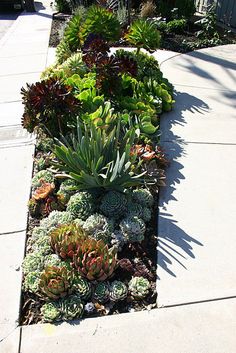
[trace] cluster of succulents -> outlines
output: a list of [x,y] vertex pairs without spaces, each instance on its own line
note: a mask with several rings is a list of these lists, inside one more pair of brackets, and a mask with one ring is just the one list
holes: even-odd
[[[157,61],[152,56],[140,53],[141,45],[150,51],[155,49],[160,40],[159,33],[155,30],[156,43],[149,32],[155,27],[147,21],[137,21],[124,31],[123,37],[138,48],[135,52],[122,51],[110,52],[112,42],[118,40],[122,31],[119,22],[113,12],[106,9],[105,2],[99,1],[104,7],[94,6],[84,11],[79,8],[66,24],[63,37],[56,50],[56,62],[44,71],[40,81],[22,88],[24,111],[22,126],[30,132],[37,132],[38,137],[35,174],[32,180],[32,194],[28,204],[29,211],[37,226],[29,232],[27,243],[27,254],[23,262],[23,290],[34,298],[38,298],[43,322],[51,322],[76,319],[96,313],[107,313],[111,307],[114,313],[125,303],[126,307],[135,307],[132,302],[145,299],[152,290],[151,284],[155,280],[153,260],[147,261],[148,255],[152,258],[150,237],[146,234],[153,228],[151,222],[154,199],[150,190],[156,182],[159,169],[154,172],[150,163],[157,162],[157,169],[166,165],[165,157],[158,144],[159,115],[173,106],[173,87],[164,79]],[[143,253],[144,259],[139,261]]]

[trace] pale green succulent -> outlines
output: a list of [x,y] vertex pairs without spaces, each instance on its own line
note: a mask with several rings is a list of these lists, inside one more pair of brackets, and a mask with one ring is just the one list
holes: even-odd
[[95,209],[94,200],[91,194],[87,192],[77,192],[76,194],[72,195],[67,205],[67,211],[73,215],[73,218],[78,218],[82,220],[86,220],[89,216],[93,214]]
[[104,215],[108,217],[108,218],[112,218],[116,219],[120,218],[124,215],[127,210],[127,200],[126,195],[120,192],[116,191],[108,191],[103,197],[101,201],[101,204],[100,209]]
[[68,223],[72,222],[73,218],[73,217],[70,212],[62,211],[52,211],[47,218],[42,219],[40,223],[40,227],[44,228],[48,231],[47,232],[51,230],[59,225]]
[[40,272],[36,271],[31,271],[33,272],[29,272],[24,278],[23,287],[24,291],[28,291],[33,293],[37,293],[39,289],[39,282]]
[[65,179],[61,184],[59,189],[57,193],[57,197],[60,203],[66,206],[71,196],[75,194],[77,191],[76,189],[77,185],[76,181],[72,179]]
[[67,77],[74,75],[72,74],[77,74],[81,77],[82,77],[86,74],[87,70],[87,68],[82,59],[82,54],[81,52],[78,52],[74,53],[65,61],[63,63],[60,67],[64,72]]
[[22,264],[23,271],[25,275],[33,271],[34,272],[39,272],[43,270],[44,266],[44,257],[41,252],[31,252],[33,253],[28,253],[25,257]]
[[43,322],[50,322],[59,321],[63,318],[61,316],[61,312],[58,302],[49,302],[44,304],[41,308],[41,313],[43,317]]
[[37,172],[33,178],[32,181],[32,189],[35,189],[41,186],[41,180],[48,183],[53,183],[55,181],[53,173],[47,170],[42,170],[38,172]]
[[58,45],[56,49],[56,54],[57,64],[61,64],[66,60],[72,55],[72,51],[71,51],[67,41],[63,40],[61,40],[61,41]]
[[83,227],[83,226],[85,222],[85,221],[82,220],[78,218],[77,218],[73,220],[73,223],[81,227]]
[[145,189],[137,189],[133,191],[132,196],[133,200],[138,203],[144,207],[152,207],[153,203],[154,203],[154,199],[152,195],[149,190]]
[[31,238],[32,250],[35,252],[39,252],[43,255],[45,256],[51,254],[52,251],[50,243],[50,239],[48,235],[46,234],[39,237],[34,241]]
[[92,215],[85,221],[83,225],[83,229],[86,231],[89,236],[98,240],[102,239],[105,243],[109,243],[110,241],[114,226],[113,222],[107,218],[103,215],[97,213]]
[[57,65],[53,64],[54,65],[51,65],[47,67],[46,68],[41,74],[40,77],[41,80],[46,80],[54,76],[55,69],[57,68]]
[[36,242],[38,240],[43,237],[47,235],[47,229],[45,227],[39,226],[38,227],[34,227],[34,229],[33,229],[31,237],[32,243]]
[[109,292],[110,290],[110,299],[115,302],[122,300],[123,300],[127,297],[128,291],[127,287],[126,286],[123,282],[116,280],[110,284]]
[[58,304],[59,306],[61,315],[64,320],[71,320],[81,318],[83,314],[84,308],[83,304],[79,295],[72,295],[68,297],[60,300]]
[[103,303],[107,302],[109,299],[109,283],[105,281],[106,282],[101,282],[97,284],[94,290],[93,296],[94,300],[99,301],[97,302]]
[[90,282],[78,275],[76,275],[73,281],[73,286],[72,284],[73,289],[77,295],[79,295],[81,299],[86,301],[91,297],[92,291],[92,287]]
[[123,219],[120,223],[120,228],[124,236],[126,242],[141,242],[144,238],[144,236],[146,228],[144,221],[136,216],[132,216],[134,217],[127,217]]
[[148,295],[150,287],[150,283],[146,278],[142,277],[132,277],[132,278],[129,283],[129,290],[132,297],[136,299],[142,299],[146,297]]
[[54,254],[51,254],[47,256],[46,255],[44,264],[45,268],[47,266],[57,266],[55,267],[65,266],[65,262],[61,260],[61,259],[58,255]]
[[144,221],[145,222],[149,222],[151,219],[152,214],[150,208],[146,207],[143,207],[142,217],[141,217]]

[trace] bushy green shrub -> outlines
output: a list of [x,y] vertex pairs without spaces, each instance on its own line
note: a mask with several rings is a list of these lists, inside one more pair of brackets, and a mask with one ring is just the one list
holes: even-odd
[[195,1],[193,0],[159,0],[157,4],[157,8],[160,14],[164,17],[168,19],[173,19],[173,9],[178,9],[177,12],[178,18],[184,17],[189,18],[194,14],[196,10],[195,5]]

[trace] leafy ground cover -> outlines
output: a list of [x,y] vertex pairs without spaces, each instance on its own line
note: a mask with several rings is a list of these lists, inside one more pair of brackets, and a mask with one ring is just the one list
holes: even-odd
[[29,201],[29,224],[26,256],[23,262],[23,280],[22,323],[52,322],[152,308],[156,305],[156,220],[158,189],[164,182],[164,170],[168,163],[159,143],[159,127],[160,115],[171,110],[173,106],[173,87],[162,75],[158,63],[151,55],[142,53],[141,48],[152,51],[160,46],[161,35],[151,22],[138,19],[125,34],[125,40],[137,49],[132,52],[118,50],[112,55],[109,48],[122,36],[122,28],[114,13],[101,6],[92,6],[75,14],[67,24],[61,41],[57,47],[56,62],[42,73],[42,80],[21,89],[24,108],[22,124],[27,131],[37,133],[37,141],[31,197]]

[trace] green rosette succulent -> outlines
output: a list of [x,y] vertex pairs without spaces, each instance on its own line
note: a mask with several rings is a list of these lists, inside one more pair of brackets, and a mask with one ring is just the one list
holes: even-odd
[[55,180],[54,177],[53,173],[47,170],[42,170],[38,172],[37,172],[33,178],[32,181],[32,188],[33,190],[41,186],[42,182],[42,180],[47,183],[54,183]]
[[40,227],[45,229],[47,232],[60,225],[72,222],[73,218],[73,217],[69,212],[63,211],[52,211],[47,218],[42,219],[40,223]]
[[64,206],[66,206],[71,196],[75,194],[77,190],[76,191],[77,184],[75,180],[71,179],[65,179],[61,184],[59,189],[57,193],[57,198],[60,204],[61,204]]
[[72,287],[74,292],[78,295],[79,295],[82,300],[86,301],[91,297],[92,291],[92,287],[90,282],[89,282],[84,278],[83,278],[79,275],[75,275],[73,279],[73,282]]
[[141,242],[144,238],[144,236],[146,228],[144,221],[136,216],[132,216],[134,217],[127,217],[123,219],[120,223],[120,228],[124,236],[126,242]]
[[128,286],[131,296],[135,299],[142,299],[146,297],[148,295],[150,287],[150,283],[146,278],[142,277],[132,277],[132,278],[129,283],[129,286]]
[[66,77],[69,77],[73,75],[73,74],[77,74],[81,77],[82,77],[88,72],[87,67],[83,61],[82,58],[82,52],[75,52],[77,53],[73,53],[60,67],[63,71],[65,73]]
[[83,314],[84,308],[83,304],[79,295],[72,295],[68,297],[60,300],[58,304],[59,308],[60,308],[60,312],[63,320],[71,320],[81,318]]
[[99,302],[100,303],[106,303],[109,299],[109,283],[105,281],[97,284],[94,290],[93,297],[94,300]]
[[91,281],[97,280],[98,281],[103,281],[112,275],[116,264],[116,257],[112,251],[108,249],[108,246],[101,240],[98,241],[92,238],[88,238],[83,241],[79,246],[76,253],[73,258],[73,262],[74,266],[82,276],[86,278]]
[[100,209],[103,214],[109,218],[112,218],[117,219],[123,216],[127,210],[127,200],[126,195],[120,192],[114,191],[110,191],[104,195],[101,201],[101,204]]
[[97,240],[102,240],[106,243],[109,243],[113,231],[114,225],[113,227],[113,222],[107,218],[103,215],[97,213],[93,215],[92,215],[84,222],[83,227],[83,228],[89,236]]
[[123,282],[116,280],[110,284],[109,292],[110,290],[110,299],[115,302],[122,300],[123,300],[127,297],[128,291],[127,287],[126,286]]
[[73,218],[78,218],[82,220],[86,220],[88,217],[94,213],[95,207],[93,198],[91,194],[87,192],[79,192],[73,195],[72,195],[67,205],[67,211],[72,214]]
[[28,253],[25,257],[22,264],[23,272],[26,275],[31,272],[33,271],[35,272],[39,272],[43,270],[44,266],[44,257],[41,252],[31,252],[33,253]]
[[72,286],[73,272],[68,270],[66,267],[47,266],[43,272],[41,274],[39,280],[39,289],[42,295],[47,298],[55,300],[62,298],[72,293]]
[[72,52],[68,43],[64,38],[63,40],[61,40],[56,49],[56,56],[57,64],[61,64],[69,58],[72,54]]
[[146,207],[152,207],[153,203],[154,203],[154,199],[150,191],[146,189],[137,189],[133,191],[132,196],[133,200],[141,205],[141,206]]
[[24,278],[23,287],[24,291],[28,291],[32,293],[37,293],[39,289],[39,282],[40,272],[36,271],[31,271],[33,272],[29,272]]
[[151,218],[151,212],[149,208],[147,207],[145,207],[140,204],[136,202],[131,202],[128,204],[128,208],[127,217],[137,216],[137,217],[142,219],[146,222],[149,222]]
[[43,322],[51,322],[59,321],[62,319],[61,315],[61,311],[57,302],[48,302],[50,303],[45,303],[41,308],[41,313],[43,317]]
[[47,229],[45,227],[37,226],[39,227],[35,227],[32,232],[31,239],[32,243],[34,243],[41,239],[43,237],[47,235]]
[[63,259],[73,258],[73,256],[76,251],[78,247],[79,242],[84,241],[82,240],[86,238],[86,234],[85,232],[81,227],[76,224],[72,223],[68,224],[63,224],[54,229],[50,231],[49,236],[51,240],[51,245],[55,252]]

